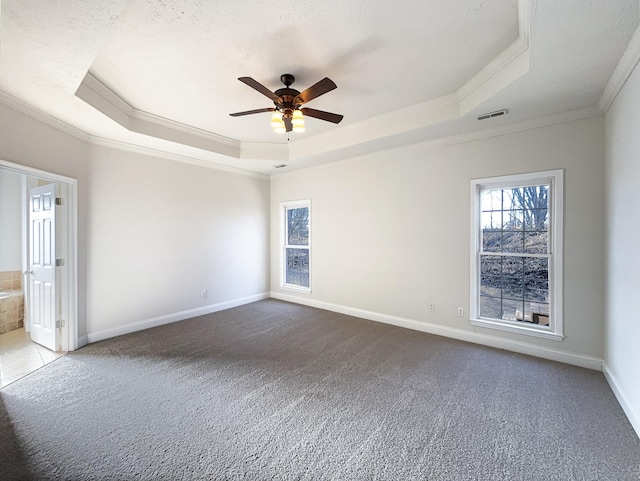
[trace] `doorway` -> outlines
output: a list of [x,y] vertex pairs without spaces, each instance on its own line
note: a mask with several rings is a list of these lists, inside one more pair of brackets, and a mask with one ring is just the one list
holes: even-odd
[[[56,359],[65,352],[78,348],[77,265],[77,203],[76,199],[77,183],[74,179],[0,160],[0,180],[3,184],[2,195],[8,196],[12,188],[15,192],[17,181],[19,194],[13,198],[5,199],[0,206],[0,248],[0,276],[11,276],[12,284],[9,289],[1,290],[3,297],[14,296],[9,305],[20,318],[0,326],[0,386],[27,373],[29,368],[36,369]],[[56,342],[47,349],[31,342],[32,315],[29,306],[33,309],[33,284],[28,277],[34,264],[29,252],[33,247],[29,223],[30,191],[44,185],[54,186],[57,191],[56,202],[55,245],[55,302],[51,322],[55,326]],[[0,321],[8,320],[7,313],[0,313]]]

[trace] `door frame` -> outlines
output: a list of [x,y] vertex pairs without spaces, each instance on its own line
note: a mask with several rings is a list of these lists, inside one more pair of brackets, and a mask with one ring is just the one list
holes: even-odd
[[[27,176],[36,177],[49,182],[57,183],[59,187],[59,194],[64,200],[59,212],[59,224],[56,228],[56,236],[59,241],[57,256],[65,260],[64,268],[57,268],[56,281],[59,286],[62,318],[64,321],[60,335],[60,350],[65,351],[72,351],[80,347],[78,332],[78,265],[77,188],[78,180],[72,178],[6,161],[0,159],[0,169],[9,170]],[[22,271],[27,271],[27,248],[28,238],[26,217],[27,213],[27,186],[26,177],[23,177],[23,199],[22,206],[23,228]],[[25,296],[29,295],[25,288]]]

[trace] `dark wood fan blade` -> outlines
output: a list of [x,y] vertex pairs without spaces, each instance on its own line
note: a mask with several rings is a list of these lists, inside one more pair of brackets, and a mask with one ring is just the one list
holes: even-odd
[[253,114],[265,112],[272,112],[276,110],[275,108],[261,108],[263,109],[258,109],[247,111],[232,113],[228,115],[235,117]]
[[242,82],[256,90],[269,98],[280,105],[282,103],[282,99],[274,93],[264,86],[252,78],[250,77],[241,77],[237,79]]
[[301,111],[303,115],[316,118],[337,124],[343,119],[343,115],[333,113],[314,109],[310,108],[302,108]]
[[301,103],[305,103],[338,87],[333,81],[326,77],[304,91],[297,96],[296,99],[300,99]]
[[286,116],[283,119],[285,125],[286,131],[287,132],[291,132],[292,130],[292,122],[290,117]]

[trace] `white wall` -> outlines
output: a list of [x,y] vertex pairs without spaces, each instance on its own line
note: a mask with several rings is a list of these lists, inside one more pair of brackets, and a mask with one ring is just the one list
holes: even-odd
[[606,370],[618,397],[634,427],[640,434],[640,314],[636,303],[640,289],[640,256],[638,252],[640,233],[640,135],[640,71],[637,67],[606,114],[607,234],[606,254],[607,262],[607,295],[605,360]]
[[21,270],[22,256],[21,244],[22,238],[22,223],[21,186],[22,182],[20,174],[10,171],[4,170],[0,170],[0,272]]
[[[241,175],[100,147],[92,147],[89,174],[89,202],[88,237],[90,241],[90,253],[88,266],[89,308],[88,332],[95,333],[117,329],[128,324],[262,294],[268,293],[269,237],[269,179]],[[201,290],[208,290],[207,298],[200,298]]]
[[[79,336],[93,340],[114,335],[153,324],[145,321],[169,321],[245,301],[268,292],[269,274],[269,180],[263,177],[247,176],[92,145],[80,133],[77,139],[0,103],[0,159],[77,179],[78,183],[78,236]],[[208,289],[208,296],[202,300],[199,292]]]
[[[438,148],[422,144],[386,151],[316,169],[273,176],[271,186],[272,268],[271,285],[274,295],[328,308],[346,307],[450,329],[449,333],[476,333],[494,339],[503,339],[527,344],[521,351],[530,352],[528,346],[572,354],[568,361],[598,367],[603,354],[604,149],[603,118],[598,117]],[[565,169],[564,296],[565,339],[561,342],[534,338],[471,326],[466,318],[456,317],[457,305],[469,312],[470,216],[470,179],[559,168]],[[280,288],[278,207],[280,202],[308,198],[312,200],[312,295],[299,294]],[[428,312],[428,303],[435,303],[435,313]]]
[[86,205],[87,201],[86,182],[86,170],[89,146],[82,140],[62,132],[4,105],[0,104],[0,159],[14,163],[73,178],[78,180],[78,282],[79,286],[78,299],[79,332],[81,336],[86,334],[86,254],[87,250],[86,233]]

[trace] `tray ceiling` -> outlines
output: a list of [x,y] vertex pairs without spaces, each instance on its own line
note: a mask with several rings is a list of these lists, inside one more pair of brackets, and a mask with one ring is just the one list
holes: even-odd
[[[435,139],[595,106],[638,24],[638,1],[460,0],[454,2],[403,0],[392,2],[355,0],[244,2],[223,2],[164,0],[71,0],[63,2],[44,2],[36,0],[2,0],[0,7],[0,89],[3,101],[26,106],[79,130],[97,142],[112,142],[152,149],[223,166],[262,173],[273,173],[274,165],[284,163],[295,169],[408,142]],[[277,135],[269,128],[269,113],[233,118],[228,113],[272,106],[270,100],[236,80],[249,75],[273,90],[282,86],[278,78],[285,72],[296,75],[295,88],[302,90],[328,75],[339,88],[310,102],[309,107],[344,114],[345,120],[338,125],[307,118],[305,134]],[[482,125],[475,118],[480,112],[509,108],[509,115]]]

